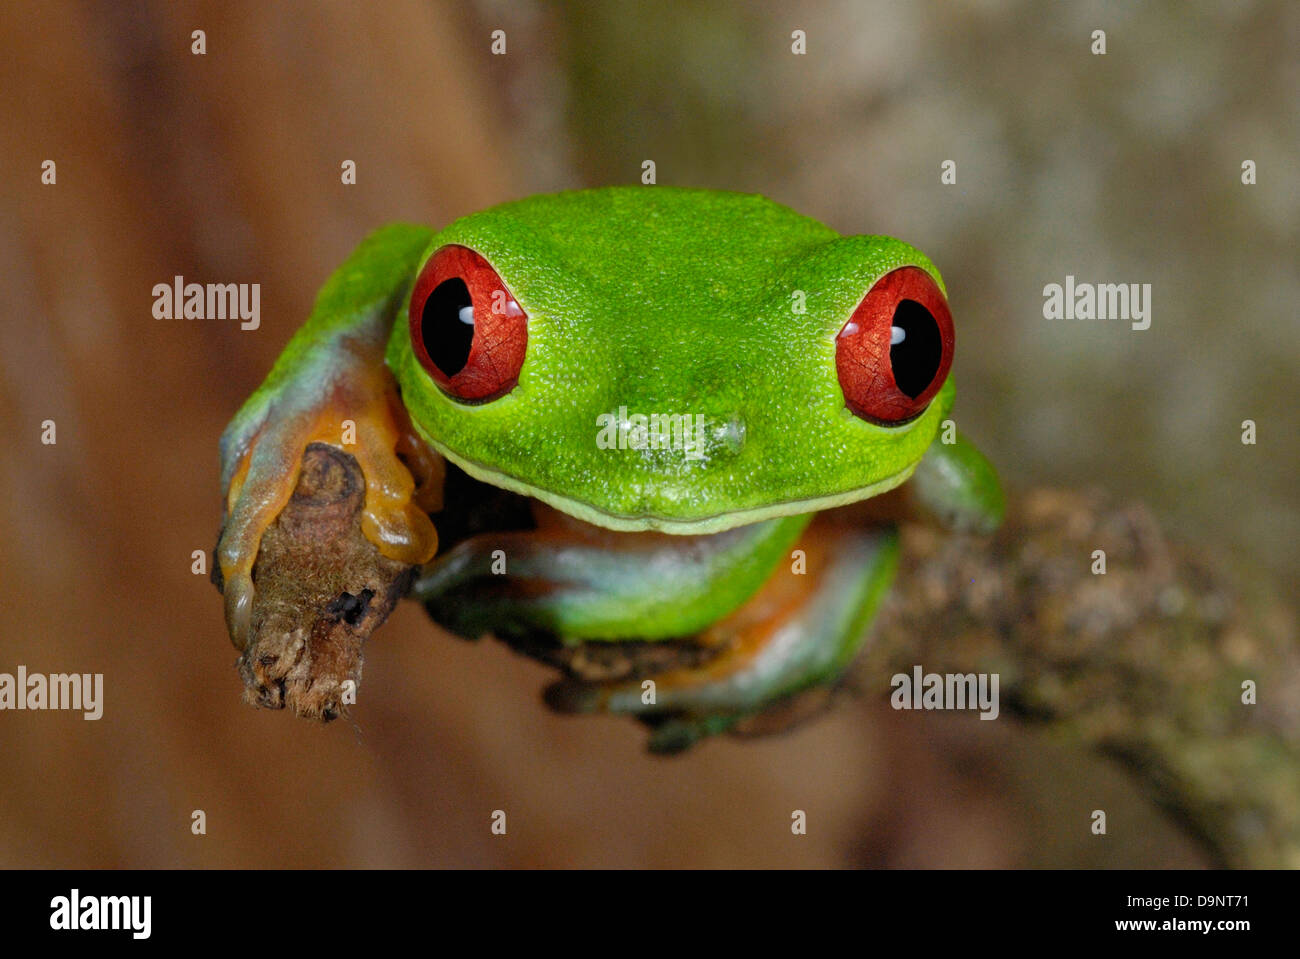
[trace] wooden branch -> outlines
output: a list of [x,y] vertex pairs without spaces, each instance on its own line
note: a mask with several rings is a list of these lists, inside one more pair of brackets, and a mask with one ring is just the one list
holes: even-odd
[[[874,627],[873,639],[855,666],[855,683],[885,696],[890,676],[918,665],[937,673],[998,672],[1003,711],[1120,761],[1146,792],[1226,866],[1300,867],[1300,657],[1293,614],[1255,573],[1229,559],[1170,541],[1144,506],[1114,507],[1100,494],[1038,489],[1013,502],[1005,525],[992,540],[955,536],[917,526],[904,527],[904,558],[897,585]],[[1105,550],[1106,574],[1093,575],[1093,550]],[[1258,705],[1243,704],[1243,682],[1257,686]]]
[[364,501],[364,480],[354,456],[325,444],[311,444],[304,453],[300,478],[289,504],[264,535],[253,574],[256,591],[252,617],[252,638],[237,663],[246,701],[265,708],[289,708],[302,717],[328,721],[340,716],[353,701],[361,678],[364,640],[385,620],[410,584],[415,568],[386,558],[361,534],[360,511]]

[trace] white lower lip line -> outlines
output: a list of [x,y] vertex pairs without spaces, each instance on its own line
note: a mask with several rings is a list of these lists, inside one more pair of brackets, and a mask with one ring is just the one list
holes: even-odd
[[[798,515],[849,504],[873,496],[872,490],[883,492],[901,484],[915,468],[914,464],[874,483],[838,494],[801,500],[791,500],[689,520],[676,520],[654,514],[635,516],[612,513],[595,506],[523,482],[512,476],[483,466],[453,453],[440,444],[434,443],[435,448],[459,467],[479,481],[544,502],[577,519],[603,528],[621,532],[661,532],[679,535],[704,535],[783,516]],[[604,525],[592,516],[612,521]]]

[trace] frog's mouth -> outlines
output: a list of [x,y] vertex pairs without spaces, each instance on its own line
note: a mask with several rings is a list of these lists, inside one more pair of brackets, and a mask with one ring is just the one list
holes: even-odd
[[706,535],[773,518],[827,511],[877,497],[909,480],[918,464],[912,464],[871,485],[819,498],[772,504],[768,507],[691,521],[671,521],[658,518],[632,520],[628,517],[613,516],[559,495],[517,484],[509,477],[483,469],[484,479],[476,476],[481,469],[445,454],[447,474],[443,498],[446,507],[433,518],[438,529],[439,552],[476,534],[537,529],[536,509],[541,503],[557,510],[574,523],[621,534],[664,533],[683,535]]
[[[458,512],[452,521],[454,529],[460,519],[461,504],[456,497],[461,495],[503,508],[507,506],[515,513],[531,513],[533,501],[544,503],[578,522],[601,529],[622,533],[654,532],[690,536],[708,535],[774,518],[825,511],[869,499],[898,487],[910,478],[918,464],[912,463],[893,474],[866,486],[820,497],[782,501],[750,509],[686,520],[655,516],[630,517],[605,512],[596,507],[554,492],[530,486],[504,473],[500,473],[458,456],[440,444],[430,442],[447,463],[449,485],[453,475],[457,476],[458,489],[448,488],[443,500]],[[492,524],[490,506],[480,510],[468,510],[478,522],[488,524],[478,527],[477,531],[533,528],[529,526]],[[438,526],[441,541],[448,542],[442,528],[447,519],[439,517]]]
[[440,554],[463,541],[483,533],[532,530],[537,526],[530,497],[475,478],[447,458],[442,511],[433,516],[438,533]]

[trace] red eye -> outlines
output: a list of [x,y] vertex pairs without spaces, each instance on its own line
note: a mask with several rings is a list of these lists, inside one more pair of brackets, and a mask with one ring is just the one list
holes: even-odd
[[492,266],[482,256],[465,246],[449,245],[438,249],[424,266],[413,289],[409,310],[410,334],[415,355],[440,388],[453,399],[472,404],[488,402],[510,392],[516,384],[527,349],[527,317]]
[[931,276],[920,268],[909,266],[889,272],[872,287],[838,335],[836,343],[837,374],[848,408],[861,418],[884,425],[898,425],[920,415],[945,382],[953,358],[954,330],[947,302]]

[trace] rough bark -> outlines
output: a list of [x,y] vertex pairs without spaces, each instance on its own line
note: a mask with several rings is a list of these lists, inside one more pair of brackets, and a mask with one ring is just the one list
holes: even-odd
[[[339,717],[354,700],[361,677],[364,640],[385,620],[409,586],[414,568],[382,556],[360,532],[360,511],[364,501],[364,480],[354,456],[325,444],[311,444],[304,453],[300,478],[289,504],[264,535],[253,573],[255,588],[251,640],[236,662],[247,702],[267,708],[289,708],[302,717],[328,721]],[[221,589],[219,565],[214,561],[214,580]]]
[[[904,564],[867,649],[856,664],[855,677],[864,688],[879,689],[890,676],[919,664],[934,672],[998,671],[1003,709],[1027,723],[1042,724],[1064,740],[1096,749],[1125,765],[1150,796],[1227,866],[1300,867],[1300,659],[1293,612],[1257,573],[1239,560],[1170,540],[1145,506],[1114,506],[1103,494],[1039,489],[1013,500],[1005,525],[991,540],[970,539],[920,527],[904,528]],[[1106,553],[1106,574],[1093,574],[1093,550]],[[1243,703],[1243,682],[1256,685],[1257,705]]]

